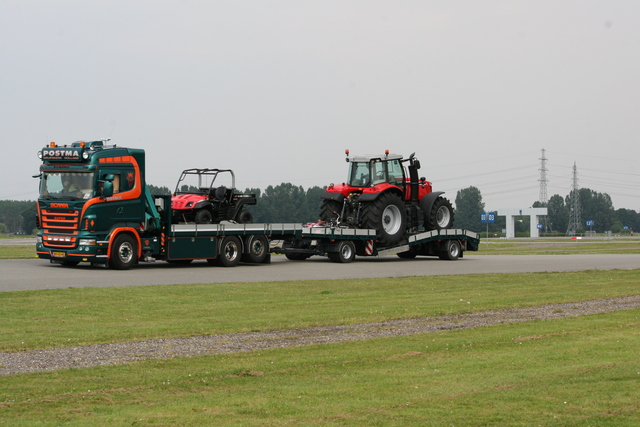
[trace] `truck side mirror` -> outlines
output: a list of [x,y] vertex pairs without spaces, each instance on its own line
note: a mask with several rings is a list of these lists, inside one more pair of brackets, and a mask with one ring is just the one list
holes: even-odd
[[111,197],[113,194],[113,183],[110,181],[106,181],[103,183],[102,196],[103,197]]
[[106,174],[103,181],[99,181],[103,184],[102,185],[101,197],[111,197],[113,194],[113,181],[116,177],[112,174]]

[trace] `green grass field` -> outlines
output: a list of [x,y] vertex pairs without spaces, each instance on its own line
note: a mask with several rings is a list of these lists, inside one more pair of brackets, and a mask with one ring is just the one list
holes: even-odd
[[[640,328],[640,309],[559,320],[545,320],[399,337],[208,356],[144,361],[124,365],[5,376],[0,377],[0,426],[209,426],[489,426],[640,426]],[[640,270],[632,270],[394,278],[359,280],[246,283],[70,289],[0,293],[0,351],[22,351],[54,347],[236,332],[271,330],[453,314],[639,294]]]
[[24,259],[35,258],[36,254],[35,245],[24,246],[22,245],[0,245],[0,259]]

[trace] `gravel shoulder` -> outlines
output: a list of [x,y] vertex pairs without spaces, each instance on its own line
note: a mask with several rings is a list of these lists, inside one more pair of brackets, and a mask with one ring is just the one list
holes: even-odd
[[121,364],[148,359],[164,359],[202,355],[243,352],[267,349],[392,337],[448,330],[474,328],[501,323],[511,323],[535,320],[556,319],[640,308],[640,295],[588,301],[544,305],[526,308],[489,311],[468,314],[395,320],[377,323],[356,324],[258,332],[226,334],[181,338],[164,339],[47,349],[22,352],[0,353],[0,375],[4,375]]

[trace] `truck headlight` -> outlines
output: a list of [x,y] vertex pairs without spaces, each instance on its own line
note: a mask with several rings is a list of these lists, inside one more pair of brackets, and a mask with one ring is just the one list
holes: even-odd
[[95,246],[96,244],[96,240],[94,239],[79,239],[79,246]]

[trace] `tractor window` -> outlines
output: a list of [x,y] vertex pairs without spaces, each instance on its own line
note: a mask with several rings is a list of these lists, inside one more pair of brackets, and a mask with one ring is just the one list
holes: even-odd
[[385,167],[387,162],[377,161],[372,163],[373,185],[379,184],[387,181]]
[[369,186],[371,183],[369,167],[369,163],[363,162],[351,162],[349,172],[348,185],[352,186],[357,187]]
[[399,160],[392,160],[387,162],[388,170],[388,182],[395,185],[401,185],[404,180],[404,171],[402,166]]

